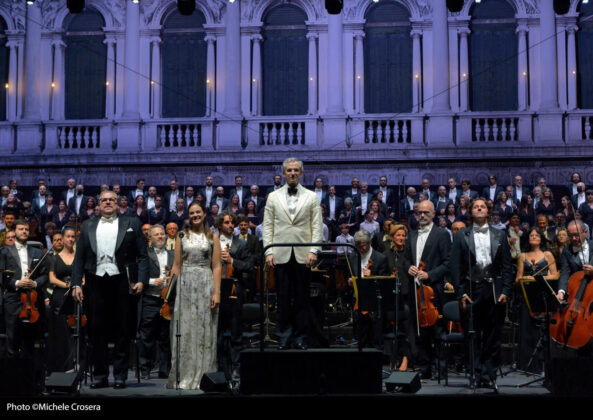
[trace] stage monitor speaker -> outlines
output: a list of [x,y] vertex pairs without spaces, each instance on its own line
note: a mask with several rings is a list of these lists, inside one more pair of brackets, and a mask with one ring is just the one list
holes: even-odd
[[593,394],[593,358],[589,357],[580,357],[576,358],[553,358],[548,365],[547,374],[548,383],[547,386],[553,395],[565,397],[591,397]]
[[421,387],[421,383],[419,373],[415,372],[401,372],[397,371],[391,373],[390,377],[385,381],[385,387],[388,392],[392,392],[396,390],[396,387],[401,388],[401,392],[406,393],[415,393],[419,391]]
[[375,349],[329,349],[289,350],[266,350],[262,352],[255,349],[242,350],[240,357],[240,371],[241,383],[240,390],[242,394],[295,395],[301,394],[308,395],[341,394],[380,394],[382,390],[382,352]]
[[46,391],[51,393],[68,394],[76,394],[79,390],[78,386],[82,378],[83,372],[79,371],[77,372],[52,372],[45,382]]
[[200,389],[207,393],[223,393],[228,391],[227,383],[225,377],[224,372],[210,372],[203,375],[200,385]]
[[35,372],[35,361],[31,359],[5,358],[0,358],[0,396],[36,396],[40,391],[37,386],[37,382]]

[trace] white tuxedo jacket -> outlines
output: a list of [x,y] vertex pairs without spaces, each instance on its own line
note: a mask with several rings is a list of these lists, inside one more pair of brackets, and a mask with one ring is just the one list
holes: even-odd
[[[323,242],[323,224],[320,204],[316,194],[299,184],[298,187],[296,209],[293,220],[290,216],[287,200],[288,196],[286,185],[269,194],[265,208],[265,215],[263,225],[263,239],[264,247],[275,243],[298,242],[304,243],[317,242]],[[272,247],[266,251],[266,255],[274,254],[276,264],[284,264],[289,261],[293,247]],[[322,247],[294,247],[295,256],[298,263],[304,264],[308,253],[312,250],[320,250]]]

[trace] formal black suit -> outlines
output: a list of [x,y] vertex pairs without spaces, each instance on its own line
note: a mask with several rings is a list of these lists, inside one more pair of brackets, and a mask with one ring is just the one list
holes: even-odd
[[[459,205],[459,199],[462,193],[462,192],[461,188],[457,188],[457,187],[455,188],[456,194],[454,202],[455,205]],[[449,198],[449,194],[451,190],[450,188],[447,188],[446,197]]]
[[[362,314],[362,312],[357,312],[357,317],[356,324],[358,328],[358,337],[363,347],[374,347],[381,350],[383,349],[383,331],[387,322],[383,312],[381,319],[377,317],[378,313],[366,314]],[[370,259],[372,263],[370,270],[371,276],[390,276],[388,260],[386,256],[372,248]],[[358,276],[358,259],[355,253],[352,253],[347,256],[355,276]],[[358,282],[368,282],[369,280],[359,277]]]
[[266,196],[270,194],[270,193],[275,191],[275,190],[280,188],[283,186],[281,185],[279,186],[275,189],[275,185],[271,185],[273,186],[268,187],[266,191]]
[[[334,195],[334,206],[335,204],[334,213],[334,220],[338,220],[341,211],[343,207],[343,199],[339,197],[336,195]],[[330,213],[330,197],[328,193],[322,201],[322,204],[325,204],[327,207],[327,217],[329,217]]]
[[[226,368],[229,364],[223,363],[230,355],[230,366],[234,369],[238,369],[240,353],[243,347],[242,342],[242,305],[245,300],[245,293],[249,275],[253,268],[255,261],[254,255],[250,252],[247,242],[233,235],[229,253],[232,258],[234,293],[230,296],[222,296],[219,317],[218,340],[218,356],[219,370],[224,371],[228,378],[231,372]],[[229,355],[224,353],[223,338],[224,332],[230,329],[231,336],[231,354]],[[222,262],[222,276],[226,279],[227,269],[227,264]]]
[[[250,193],[248,196],[244,197],[243,202],[243,208],[245,208],[248,201],[252,201],[256,204],[255,213],[259,214],[265,206],[265,202],[266,202],[264,198],[260,196],[257,196],[255,200]],[[246,215],[246,210],[245,213]]]
[[[202,187],[204,188],[199,189],[198,193],[203,195],[205,204],[208,204],[206,192],[206,186]],[[211,197],[211,199],[214,199],[216,196],[216,187],[214,186],[212,186]]]
[[[471,203],[474,199],[478,198],[478,192],[470,189],[469,191],[469,195],[470,201]],[[465,191],[461,190],[461,194],[458,198],[458,203],[459,201],[459,197],[465,193],[463,192]],[[487,196],[486,198],[488,198]]]
[[[393,189],[388,187],[387,186],[386,192],[387,190],[387,194],[385,198],[385,204],[389,207],[393,208],[394,207],[395,199],[395,194]],[[378,188],[373,191],[373,197],[374,195],[375,199],[379,191],[382,191]]]
[[[219,205],[219,212],[223,211],[224,210],[228,207],[229,201],[228,199],[223,197],[222,200],[222,206]],[[217,202],[218,197],[217,196],[213,196],[211,202],[210,201],[210,206],[211,208],[213,204],[218,204],[218,200]]]
[[[582,271],[582,264],[580,254],[574,252],[571,244],[565,246],[560,257],[560,274],[558,286],[558,291],[563,290],[566,294],[568,290],[568,281],[571,275],[578,271]],[[593,241],[587,240],[589,251],[586,258],[589,262],[593,261]]]
[[[442,310],[443,300],[444,277],[449,273],[450,237],[448,233],[437,226],[433,223],[427,238],[419,260],[424,262],[424,270],[430,277],[422,283],[432,288],[434,296],[433,303],[440,312]],[[430,377],[431,371],[431,364],[436,356],[433,346],[441,331],[441,326],[438,322],[432,326],[420,329],[420,335],[417,339],[417,347],[416,364],[423,371],[423,375]],[[407,275],[413,299],[414,277],[407,274],[411,266],[417,266],[417,244],[419,231],[410,231],[404,247],[403,275]],[[411,325],[417,335],[416,323],[415,308],[412,306]]]
[[94,366],[95,381],[106,381],[108,374],[107,344],[110,336],[115,343],[113,370],[115,380],[125,381],[128,375],[129,339],[135,333],[136,323],[137,299],[131,297],[129,291],[130,283],[140,282],[148,287],[148,264],[146,243],[137,218],[122,216],[117,216],[118,230],[114,255],[120,275],[97,277],[97,231],[100,219],[93,219],[83,222],[79,239],[77,243],[73,266],[72,287],[81,286],[83,274],[86,281],[85,288],[89,303],[89,314],[90,336],[92,347],[92,362]]
[[490,186],[485,187],[483,188],[481,197],[488,199],[492,199],[495,202],[497,198],[499,193],[504,191],[503,188],[498,185],[496,185],[494,197],[492,198],[490,196]]
[[[476,263],[476,247],[474,237],[473,227],[471,226],[456,233],[452,247],[450,265],[452,283],[460,300],[466,294],[474,301],[462,315],[462,325],[464,331],[469,331],[470,307],[473,306],[473,325],[476,332],[476,365],[478,374],[485,380],[492,380],[496,378],[496,370],[501,361],[501,332],[504,319],[505,305],[493,302],[502,294],[509,297],[514,283],[510,249],[505,232],[489,228],[491,266],[480,270]],[[496,295],[493,295],[493,284],[485,279],[493,277]]]
[[[256,236],[248,233],[246,241],[249,252],[253,257],[253,263],[255,267],[260,265],[262,255],[261,254],[262,250],[260,242]],[[243,276],[243,280],[246,291],[246,296],[247,302],[252,302],[256,289],[255,274],[253,270],[249,270],[248,276]]]
[[[518,199],[517,192],[517,191],[519,188],[514,183],[513,188],[513,201],[518,202],[517,206],[520,202],[520,199]],[[532,194],[531,190],[523,185],[521,186],[522,196],[530,195]],[[568,195],[571,196],[572,194]]]
[[[363,208],[362,207],[362,201],[363,199],[361,194],[359,194],[352,197],[353,203],[353,208],[356,209],[359,207]],[[366,200],[366,207],[367,211],[370,207],[370,204],[373,199],[373,195],[368,192],[367,191]]]
[[[159,377],[168,377],[171,366],[170,329],[169,321],[160,316],[160,310],[163,304],[163,300],[159,295],[162,289],[156,286],[149,286],[143,291],[142,302],[142,309],[139,327],[139,337],[138,345],[140,368],[144,374],[149,374],[153,364],[153,355],[155,345],[155,341],[158,342],[159,353]],[[161,278],[161,269],[157,255],[153,247],[149,247],[147,251],[149,270],[149,279]],[[167,250],[167,264],[168,269],[172,268],[174,260],[174,250]]]
[[[407,195],[406,197],[400,200],[399,212],[400,218],[405,218],[409,219],[413,212],[413,207],[410,207],[410,204],[408,200],[408,199]],[[414,198],[414,203],[418,202],[418,200]]]
[[445,197],[445,201],[444,202],[440,201],[438,196],[436,196],[434,201],[433,202],[435,209],[436,214],[435,217],[436,218],[441,215],[445,215],[446,214],[441,214],[441,210],[447,211],[446,210],[447,206],[450,204],[455,204],[454,202],[447,197]]
[[[137,192],[135,188],[129,192],[127,196],[128,200],[129,206],[132,207],[135,200],[138,195],[141,195],[138,193]],[[142,194],[145,198],[145,200],[148,195],[148,194],[147,190],[144,190]]]
[[[250,189],[244,186],[241,188],[242,192],[240,198],[240,204],[243,208],[245,204],[248,197],[249,196],[251,195],[250,190]],[[235,194],[237,193],[237,188],[232,188],[229,193],[228,198],[230,203],[230,198]]]
[[34,341],[37,331],[44,322],[45,314],[44,295],[43,291],[48,281],[47,259],[40,262],[43,257],[43,252],[35,247],[27,245],[28,267],[32,269],[41,263],[31,277],[37,284],[36,291],[38,295],[36,305],[41,318],[35,323],[25,323],[19,320],[19,313],[22,309],[21,294],[22,289],[17,289],[16,282],[23,278],[20,258],[15,244],[5,247],[0,250],[0,270],[6,270],[16,272],[12,275],[5,272],[2,276],[3,301],[5,325],[7,340],[7,353],[9,357],[22,357],[29,358],[33,357]]
[[87,197],[83,195],[83,197],[77,210],[76,206],[76,202],[77,196],[72,197],[67,204],[70,211],[80,216],[84,211],[86,204]]
[[[163,200],[162,206],[166,208],[168,212],[170,209],[170,201],[172,193],[172,191],[170,190],[164,193]],[[183,198],[184,196],[183,192],[179,190],[177,190],[177,198]],[[176,203],[174,203],[172,207],[176,208]]]
[[169,215],[167,210],[163,205],[160,210],[160,211],[157,212],[155,208],[148,210],[148,220],[147,222],[152,225],[159,224],[163,226],[165,226],[166,225],[169,218]]

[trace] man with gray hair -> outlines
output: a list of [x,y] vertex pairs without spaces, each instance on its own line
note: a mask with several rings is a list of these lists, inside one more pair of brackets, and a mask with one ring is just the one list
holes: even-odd
[[[263,236],[264,248],[277,243],[293,242],[300,243],[321,243],[323,239],[323,226],[321,209],[317,195],[300,184],[300,180],[303,175],[303,164],[298,158],[287,158],[282,165],[282,171],[287,183],[279,189],[269,194],[266,205],[263,226]],[[308,349],[307,337],[309,313],[308,305],[310,269],[317,261],[317,253],[321,247],[297,246],[299,247],[268,247],[265,252],[267,265],[275,270],[278,300],[277,332],[279,339],[278,349],[283,350],[289,347],[291,338],[294,338],[296,349]]]
[[585,275],[589,276],[593,276],[593,266],[591,262],[593,259],[593,241],[587,240],[588,231],[584,223],[579,220],[573,220],[568,225],[567,230],[570,242],[570,246],[565,246],[560,257],[560,273],[557,296],[561,302],[565,299],[568,288],[568,281],[571,275],[579,271],[584,271]]
[[142,379],[150,379],[150,374],[154,361],[152,357],[155,342],[158,342],[159,352],[159,378],[167,378],[171,367],[170,330],[170,322],[159,315],[163,302],[161,294],[163,288],[167,287],[169,279],[168,271],[172,268],[174,259],[174,250],[165,250],[166,239],[165,228],[158,224],[149,228],[148,237],[151,245],[147,250],[149,265],[149,283],[142,296],[142,313],[139,328],[139,359]]

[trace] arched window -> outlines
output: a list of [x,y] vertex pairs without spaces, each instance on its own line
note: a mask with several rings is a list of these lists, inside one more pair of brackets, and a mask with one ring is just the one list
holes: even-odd
[[65,86],[65,119],[100,119],[105,117],[105,93],[107,50],[106,46],[103,42],[105,37],[102,28],[106,25],[100,13],[92,9],[86,9],[81,14],[73,15],[66,29]]
[[515,33],[516,28],[515,13],[513,7],[505,0],[487,0],[473,6],[471,15],[470,56],[470,108],[474,111],[499,111],[516,110],[518,106],[517,68],[518,64],[517,51],[518,53],[517,37]]
[[162,116],[166,118],[183,117],[200,117],[205,116],[206,112],[205,96],[206,97],[207,44],[205,40],[205,30],[203,26],[206,21],[204,15],[196,9],[191,16],[181,15],[176,8],[165,20],[163,24],[162,42]]
[[578,100],[579,108],[584,109],[593,109],[593,3],[581,4],[577,36],[577,82]]
[[308,69],[308,42],[306,38],[307,30],[305,24],[308,16],[299,8],[288,3],[272,8],[263,18],[262,81],[263,99],[262,110],[264,115],[306,115],[308,104],[308,87],[307,83]]
[[7,89],[3,87],[8,83],[9,63],[9,49],[6,45],[7,41],[6,32],[7,26],[5,21],[0,17],[0,89],[0,120],[6,120],[7,112]]
[[374,113],[411,112],[413,107],[412,92],[412,81],[413,63],[410,15],[407,9],[400,4],[393,2],[381,2],[369,8],[366,15],[364,47],[364,99],[365,113]]

